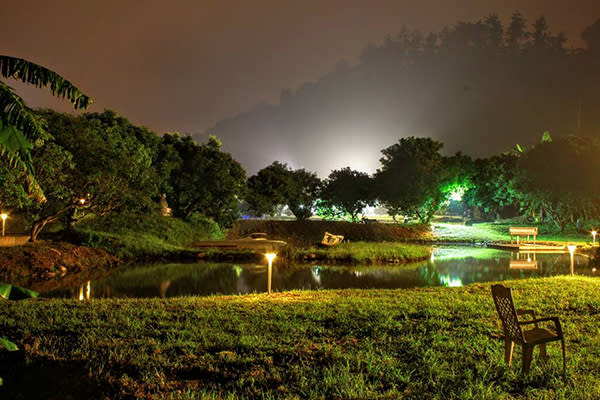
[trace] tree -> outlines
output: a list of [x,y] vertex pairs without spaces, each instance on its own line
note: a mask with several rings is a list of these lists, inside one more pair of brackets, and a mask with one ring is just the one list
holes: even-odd
[[258,171],[256,175],[252,176],[248,179],[248,194],[246,199],[251,209],[255,211],[257,215],[273,215],[279,206],[286,205],[298,220],[303,220],[312,216],[315,205],[319,195],[320,181],[315,173],[302,169],[292,170],[286,164],[275,161],[270,165]]
[[417,216],[421,222],[428,222],[444,200],[444,195],[441,189],[443,166],[443,159],[439,152],[443,144],[428,138],[405,137],[399,140],[399,142],[381,151],[384,156],[380,160],[382,167],[378,169],[375,175],[376,186],[379,199],[389,211],[394,219],[398,215]]
[[250,208],[258,215],[274,215],[279,205],[283,205],[287,203],[287,192],[290,185],[291,177],[291,171],[286,164],[275,161],[272,164],[260,170],[254,175],[248,178],[247,186],[248,190],[246,198]]
[[144,128],[134,126],[127,119],[117,116],[114,112],[92,113],[75,116],[46,110],[40,113],[47,122],[52,138],[33,152],[33,162],[38,174],[40,187],[48,194],[46,203],[33,202],[21,208],[31,227],[30,240],[35,241],[42,229],[49,223],[62,218],[68,229],[87,213],[92,212],[99,216],[121,211],[148,212],[156,209],[159,195],[157,174],[154,167],[157,145],[160,141],[157,135]]
[[350,215],[353,222],[358,221],[358,216],[367,206],[371,206],[375,204],[375,195],[373,189],[373,183],[368,174],[350,169],[349,166],[339,170],[333,170],[330,174],[325,182],[321,193],[321,197],[327,206],[341,210]]
[[590,26],[585,28],[581,35],[581,37],[585,42],[588,50],[593,53],[600,53],[600,19],[598,19]]
[[519,202],[519,193],[514,186],[514,176],[516,172],[518,156],[514,153],[504,153],[485,159],[478,159],[474,161],[473,172],[471,179],[472,184],[463,196],[463,199],[468,206],[473,207],[478,207],[485,219],[494,219],[498,217],[500,212],[504,207],[513,206],[517,206]]
[[[16,94],[12,88],[0,80],[0,154],[6,158],[12,165],[17,166],[25,173],[31,190],[37,194],[40,200],[44,199],[43,194],[36,183],[29,153],[35,144],[39,144],[48,137],[45,128],[44,120],[26,105],[22,98]],[[4,55],[0,55],[0,78],[11,78],[40,87],[49,87],[54,96],[65,98],[73,105],[74,109],[86,109],[91,103],[91,99],[71,83],[58,74],[37,64],[22,59]]]
[[530,210],[541,209],[562,232],[569,222],[577,223],[580,218],[597,218],[600,214],[600,170],[593,167],[597,160],[597,155],[600,150],[600,143],[597,139],[571,136],[539,144],[524,153],[518,163],[518,168],[514,186],[519,187],[524,205]]
[[517,50],[521,49],[523,41],[528,39],[529,34],[526,30],[526,20],[519,11],[515,11],[512,15],[510,24],[506,32],[506,39],[507,45],[510,49]]
[[222,226],[231,226],[239,216],[238,202],[244,196],[246,178],[244,169],[231,155],[221,150],[221,144],[216,137],[211,136],[205,144],[200,145],[188,136],[180,136],[176,134],[165,134],[162,139],[160,154],[161,173],[169,178],[161,185],[166,194],[170,205],[175,215],[188,220],[195,214],[210,218]]
[[291,178],[286,192],[287,200],[287,205],[298,221],[310,218],[313,214],[313,209],[319,197],[321,182],[316,173],[308,171],[304,169],[298,169],[291,172]]

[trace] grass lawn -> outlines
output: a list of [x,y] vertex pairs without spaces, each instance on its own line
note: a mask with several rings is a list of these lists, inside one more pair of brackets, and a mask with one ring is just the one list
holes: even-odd
[[572,276],[506,282],[513,288],[517,307],[536,308],[540,316],[557,315],[561,317],[566,337],[568,370],[566,383],[561,378],[560,346],[552,343],[548,348],[551,363],[542,369],[535,354],[531,373],[523,378],[519,373],[521,351],[518,347],[516,365],[509,369],[503,362],[503,343],[488,284],[477,284],[459,288],[436,288],[401,290],[365,290],[303,291],[223,297],[134,300],[117,299],[80,302],[69,300],[32,300],[0,303],[0,332],[25,349],[26,362],[0,362],[0,373],[5,385],[0,391],[1,398],[67,398],[71,395],[75,398],[216,398],[413,399],[512,399],[598,399],[600,393],[600,280]]
[[574,229],[563,232],[558,231],[555,227],[548,224],[541,225],[535,224],[523,224],[522,222],[506,221],[495,223],[477,223],[470,226],[457,223],[444,223],[436,222],[432,223],[432,230],[435,238],[439,241],[510,241],[509,230],[510,226],[538,226],[538,232],[537,240],[540,242],[571,242],[583,245],[587,243],[591,243],[591,233],[574,231]]
[[311,247],[304,249],[297,249],[295,255],[298,258],[312,258],[328,262],[357,263],[380,263],[407,262],[419,260],[430,257],[432,249],[428,246],[410,244],[394,242],[351,242],[349,243],[342,243],[336,246],[329,248],[321,248]]

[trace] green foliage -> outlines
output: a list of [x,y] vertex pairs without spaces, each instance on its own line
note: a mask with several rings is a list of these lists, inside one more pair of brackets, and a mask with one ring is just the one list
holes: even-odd
[[121,258],[158,257],[175,254],[193,247],[198,240],[221,239],[224,235],[216,223],[209,219],[199,216],[191,217],[191,222],[186,222],[178,218],[170,217],[164,217],[158,212],[144,214],[132,213],[111,214],[105,217],[95,216],[90,216],[75,226],[84,244],[94,247],[104,248],[111,254]]
[[545,214],[563,231],[568,223],[583,219],[598,218],[600,214],[600,170],[595,167],[600,149],[600,142],[596,139],[571,136],[552,141],[547,141],[536,146],[523,155],[519,161],[519,166],[514,185],[519,188],[522,203],[530,210],[540,209]]
[[180,137],[176,134],[165,134],[162,139],[160,157],[162,172],[167,178],[163,186],[170,206],[176,215],[182,218],[188,218],[193,214],[198,214],[212,219],[223,226],[231,226],[239,216],[238,203],[245,191],[245,172],[240,164],[228,153],[221,150],[221,144],[214,136],[210,137],[207,143],[199,145],[189,136]]
[[444,174],[444,161],[439,152],[443,144],[428,138],[407,137],[400,139],[398,143],[382,150],[383,156],[380,160],[382,166],[375,175],[375,180],[379,199],[394,218],[398,215],[417,216],[421,222],[428,222],[441,205],[444,199],[442,184],[446,178]]
[[290,180],[286,192],[286,203],[290,210],[298,220],[304,220],[311,217],[320,192],[320,180],[315,173],[302,169],[298,169],[291,172]]
[[[104,215],[114,211],[146,211],[155,209],[158,196],[158,177],[153,165],[160,140],[156,135],[146,130],[132,125],[125,118],[119,117],[113,112],[107,111],[101,114],[93,113],[76,116],[45,110],[40,113],[48,125],[48,131],[52,133],[52,138],[33,150],[33,162],[40,187],[47,195],[47,202],[30,202],[20,207],[31,226],[31,239],[35,240],[37,236],[47,224],[62,218],[67,228],[88,212]],[[84,205],[80,203],[79,199],[85,199]]]
[[2,282],[0,282],[0,298],[8,300],[19,300],[33,298],[38,298],[38,293],[32,290],[22,287]]
[[246,197],[249,207],[259,215],[274,215],[279,206],[286,205],[298,220],[308,219],[312,214],[319,195],[321,182],[315,173],[302,169],[293,170],[283,163],[276,161],[270,165],[260,170],[248,179],[248,193]]
[[[38,298],[38,293],[32,290],[18,286],[2,282],[0,282],[0,299],[9,300],[20,300],[34,298]],[[0,337],[0,348],[3,348],[9,351],[14,351],[18,350],[18,346],[14,343],[6,338]],[[1,387],[3,382],[0,377],[0,385]]]
[[[29,190],[37,196],[39,201],[45,201],[44,194],[37,184],[34,174],[29,153],[34,144],[39,144],[48,138],[43,119],[27,106],[21,97],[16,94],[11,87],[0,81],[0,153],[12,164],[19,167],[26,176],[29,186]],[[91,103],[91,99],[68,81],[58,74],[37,64],[18,58],[0,55],[0,78],[12,78],[37,87],[49,87],[51,92],[55,96],[65,98],[73,105],[74,109],[86,109]]]
[[350,215],[351,220],[355,223],[358,219],[358,215],[363,211],[365,207],[374,205],[376,196],[373,189],[373,182],[368,174],[350,169],[351,168],[347,167],[339,170],[333,170],[326,181],[321,192],[321,197],[324,202],[326,207],[332,210],[339,210]]
[[483,215],[484,219],[495,219],[503,207],[518,205],[520,196],[518,190],[514,184],[514,177],[516,173],[518,156],[512,153],[505,153],[485,159],[479,159],[475,160],[472,168],[473,173],[470,179],[472,184],[464,194],[463,199],[467,205],[474,207],[478,207]]
[[287,165],[274,160],[272,164],[260,170],[254,175],[248,178],[247,186],[248,188],[246,199],[250,208],[258,215],[272,215],[276,212],[278,205],[286,204],[287,200],[287,189],[290,184],[291,178],[291,171]]
[[[9,351],[14,351],[18,350],[18,346],[16,344],[9,340],[5,338],[0,337],[0,348],[3,348]],[[0,380],[0,387],[2,383],[1,377]]]

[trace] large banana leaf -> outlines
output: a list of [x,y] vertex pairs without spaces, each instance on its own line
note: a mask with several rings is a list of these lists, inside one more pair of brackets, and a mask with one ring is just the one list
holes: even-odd
[[0,76],[6,78],[13,78],[38,87],[49,87],[53,95],[57,97],[67,98],[71,103],[75,109],[85,109],[92,103],[91,99],[70,82],[55,72],[32,62],[18,58],[4,55],[0,55]]
[[18,350],[18,346],[16,344],[5,338],[1,338],[0,336],[0,348],[4,348],[9,351],[14,351]]
[[18,152],[24,150],[30,150],[33,148],[33,144],[27,140],[21,131],[14,126],[5,124],[0,118],[0,144],[4,146],[8,152]]
[[0,297],[9,300],[19,300],[31,298],[37,298],[39,294],[32,290],[14,285],[9,284],[0,282]]

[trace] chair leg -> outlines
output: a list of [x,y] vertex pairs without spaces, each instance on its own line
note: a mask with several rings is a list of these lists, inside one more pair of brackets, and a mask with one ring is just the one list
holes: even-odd
[[563,380],[566,380],[566,355],[565,346],[564,337],[561,337],[562,352],[563,358]]
[[505,363],[506,363],[510,366],[512,363],[513,354],[514,346],[514,342],[508,339],[505,339]]
[[534,346],[530,345],[523,345],[523,355],[522,372],[523,374],[527,374],[529,372],[532,359],[533,352]]
[[548,358],[546,348],[546,343],[539,344],[540,358],[542,362],[542,363],[546,364],[548,360]]

